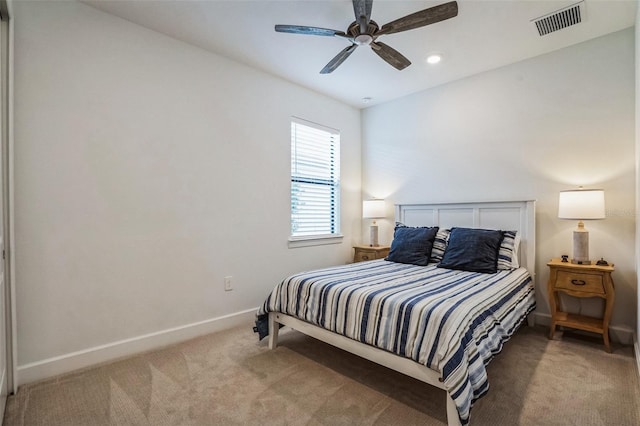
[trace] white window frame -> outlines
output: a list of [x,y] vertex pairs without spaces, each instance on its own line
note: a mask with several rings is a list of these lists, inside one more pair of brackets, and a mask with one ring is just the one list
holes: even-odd
[[[296,174],[294,169],[296,164],[296,143],[297,143],[295,131],[296,126],[304,126],[329,133],[334,140],[337,139],[337,148],[334,160],[335,168],[334,170],[337,174],[337,184],[333,184],[337,194],[337,199],[334,207],[333,218],[336,228],[334,233],[329,233],[306,235],[294,235],[293,228],[294,217],[293,206],[293,201],[290,197],[290,234],[288,239],[289,247],[291,248],[331,244],[336,244],[342,242],[343,236],[340,231],[341,213],[340,201],[341,197],[340,174],[340,131],[335,129],[302,119],[295,117],[291,117],[291,159],[290,182],[292,186],[290,192],[292,194],[294,179],[301,179]],[[324,185],[319,182],[318,185]],[[330,183],[323,183],[330,185]]]

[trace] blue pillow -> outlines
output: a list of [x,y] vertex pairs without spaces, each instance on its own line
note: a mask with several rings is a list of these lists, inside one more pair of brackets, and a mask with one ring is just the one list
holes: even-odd
[[389,253],[386,260],[399,263],[411,264],[421,266],[426,266],[429,262],[430,255],[433,247],[433,243],[439,227],[415,227],[397,226],[394,232],[394,236]]
[[499,249],[505,232],[497,230],[476,229],[466,228],[452,228],[450,234],[447,247],[444,254],[443,258],[438,267],[465,271],[485,273],[496,273]]

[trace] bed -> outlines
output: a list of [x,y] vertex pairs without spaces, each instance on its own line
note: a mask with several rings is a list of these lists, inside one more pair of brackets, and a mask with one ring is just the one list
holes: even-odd
[[[396,205],[396,228],[389,260],[376,260],[304,272],[288,277],[274,289],[258,312],[257,327],[263,337],[269,334],[269,348],[276,348],[279,328],[286,326],[437,387],[446,391],[447,421],[449,425],[469,424],[472,404],[489,390],[485,367],[527,318],[532,323],[531,313],[535,308],[534,270],[535,260],[535,201],[514,201],[509,202]],[[482,258],[482,253],[488,247],[493,260]],[[467,263],[468,257],[480,257],[481,262]],[[426,259],[422,244],[430,240]]]

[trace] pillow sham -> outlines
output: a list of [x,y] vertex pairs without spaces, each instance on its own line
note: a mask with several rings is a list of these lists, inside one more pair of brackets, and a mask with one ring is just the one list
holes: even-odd
[[499,247],[497,266],[497,270],[509,270],[519,268],[518,251],[520,241],[520,237],[517,231],[504,231],[504,237]]
[[519,259],[521,240],[521,234],[517,233],[515,238],[514,245],[514,255],[512,258],[512,268],[515,269],[520,268]]
[[449,229],[439,229],[435,237],[429,263],[438,263],[442,260],[444,253],[446,249],[450,231]]
[[394,232],[394,236],[389,253],[385,260],[400,263],[411,264],[419,266],[425,266],[428,264],[438,227],[407,227],[401,224],[397,224]]
[[472,272],[489,273],[497,273],[498,252],[502,241],[504,232],[499,230],[476,229],[470,228],[452,228],[449,237],[448,243],[443,258],[438,267]]

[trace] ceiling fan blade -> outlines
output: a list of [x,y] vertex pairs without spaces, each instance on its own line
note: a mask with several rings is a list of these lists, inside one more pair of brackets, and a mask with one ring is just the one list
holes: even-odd
[[331,29],[320,28],[316,27],[303,26],[295,25],[275,25],[275,31],[277,32],[299,34],[307,35],[324,36],[334,36],[345,37],[350,38],[344,32]]
[[385,44],[381,42],[372,42],[370,46],[375,53],[388,63],[398,70],[402,70],[410,65],[412,63],[410,61],[396,50]]
[[327,74],[332,72],[348,58],[353,52],[357,47],[356,43],[351,45],[344,49],[329,62],[320,72],[322,74]]
[[382,26],[380,30],[374,35],[377,36],[405,31],[417,28],[438,22],[455,17],[458,13],[458,6],[456,1],[452,1],[447,3],[446,3],[423,10],[398,19]]
[[352,0],[355,18],[355,21],[359,23],[361,35],[367,33],[367,27],[370,20],[373,0]]

